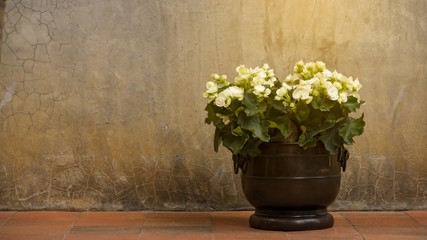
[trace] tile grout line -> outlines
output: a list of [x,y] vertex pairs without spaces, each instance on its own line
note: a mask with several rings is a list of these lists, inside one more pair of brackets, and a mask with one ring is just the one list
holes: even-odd
[[339,212],[340,215],[350,224],[351,224],[351,228],[355,230],[360,236],[362,240],[365,240],[364,236],[363,236],[353,223],[348,219],[347,219],[342,212]]
[[18,211],[16,211],[12,216],[8,217],[6,221],[1,225],[0,226],[1,227],[5,226],[10,220],[18,214]]
[[142,240],[143,228],[144,225],[146,220],[147,214],[146,212],[143,212],[144,216],[141,226],[140,231],[138,236],[138,240]]
[[417,219],[406,213],[406,211],[403,211],[404,214],[414,221],[419,225],[424,228],[426,228],[426,226],[425,226],[418,221]]
[[78,216],[76,218],[73,222],[69,229],[68,230],[64,235],[63,239],[61,240],[65,240],[68,236],[75,224],[78,220],[80,217],[82,213],[83,212],[79,212]]
[[214,232],[215,228],[214,230],[213,219],[212,212],[209,213],[210,218],[210,222],[212,234],[212,240],[215,240],[215,230]]

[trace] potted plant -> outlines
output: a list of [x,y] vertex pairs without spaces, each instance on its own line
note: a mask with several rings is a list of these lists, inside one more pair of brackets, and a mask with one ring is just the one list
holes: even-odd
[[327,69],[322,61],[304,63],[302,60],[295,64],[293,73],[282,80],[278,79],[273,70],[266,63],[262,67],[248,68],[243,65],[236,67],[237,77],[230,83],[225,75],[212,74],[212,80],[206,83],[207,90],[203,95],[208,101],[206,108],[207,114],[206,123],[215,125],[214,148],[216,152],[221,144],[232,152],[235,172],[241,169],[241,174],[243,191],[247,199],[255,208],[255,212],[250,219],[250,227],[273,230],[303,230],[333,227],[333,217],[327,212],[327,208],[337,197],[340,185],[341,169],[345,170],[345,165],[349,153],[343,146],[353,144],[353,137],[362,135],[364,126],[363,115],[356,119],[349,115],[355,111],[365,102],[360,99],[358,92],[362,86],[358,80]]

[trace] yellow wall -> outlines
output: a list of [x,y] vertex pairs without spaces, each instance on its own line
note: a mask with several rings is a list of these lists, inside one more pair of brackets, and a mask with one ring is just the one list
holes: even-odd
[[422,0],[359,1],[351,0],[299,0],[231,0],[139,1],[135,0],[89,1],[8,1],[5,6],[0,66],[0,209],[96,209],[100,210],[171,209],[203,210],[216,209],[242,209],[250,207],[241,192],[239,176],[232,174],[231,154],[222,148],[218,154],[213,151],[213,127],[204,124],[205,113],[202,92],[213,71],[233,77],[236,65],[257,66],[267,62],[282,78],[290,72],[294,63],[299,60],[323,60],[329,69],[336,69],[346,75],[358,77],[363,85],[361,93],[367,104],[361,109],[365,114],[365,132],[350,149],[351,157],[343,177],[341,192],[332,209],[419,209],[427,207],[426,120],[427,2]]

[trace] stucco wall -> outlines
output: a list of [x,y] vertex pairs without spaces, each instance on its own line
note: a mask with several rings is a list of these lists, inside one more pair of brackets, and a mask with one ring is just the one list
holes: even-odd
[[427,35],[426,0],[361,1],[347,0],[326,1],[221,0],[149,1],[125,0],[60,1],[50,0],[7,0],[5,5],[0,68],[0,209],[132,210],[151,209],[184,210],[209,210],[246,209],[250,207],[242,195],[239,176],[232,174],[231,154],[222,148],[218,154],[213,151],[213,127],[204,124],[205,115],[202,94],[212,72],[233,76],[235,67],[240,64],[255,66],[268,62],[279,77],[288,74],[297,60],[324,60],[328,68],[359,78],[364,86],[360,93],[367,104],[362,108],[367,123],[364,133],[350,149],[351,157],[343,177],[340,195],[331,209],[427,209],[426,113]]

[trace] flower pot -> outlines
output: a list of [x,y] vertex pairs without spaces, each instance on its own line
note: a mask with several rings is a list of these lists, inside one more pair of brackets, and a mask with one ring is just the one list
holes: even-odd
[[332,227],[334,223],[332,215],[328,213],[327,208],[336,198],[339,193],[341,173],[338,155],[331,155],[322,145],[305,150],[296,144],[276,143],[264,143],[260,145],[261,154],[255,157],[244,157],[240,155],[232,156],[236,164],[242,168],[241,179],[244,194],[251,205],[255,207],[255,212],[250,218],[250,226],[257,229],[290,231],[299,230],[308,230],[328,228]]

